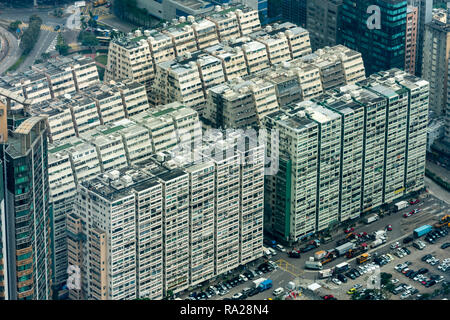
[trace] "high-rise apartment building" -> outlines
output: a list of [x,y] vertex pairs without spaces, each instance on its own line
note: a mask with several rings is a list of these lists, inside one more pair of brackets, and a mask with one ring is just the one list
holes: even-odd
[[241,134],[231,134],[224,140],[207,138],[193,150],[174,154],[160,153],[151,160],[142,162],[130,167],[106,172],[89,181],[80,183],[74,211],[68,218],[69,242],[69,264],[77,266],[81,269],[81,290],[71,290],[70,294],[72,299],[129,299],[142,298],[159,299],[171,293],[177,293],[193,285],[203,282],[256,259],[262,255],[263,207],[264,146],[258,146]]
[[416,57],[418,38],[417,40],[418,22],[418,7],[408,6],[407,9],[406,39],[405,48],[405,65],[404,70],[414,75],[416,66]]
[[304,28],[308,27],[307,24],[307,4],[308,0],[283,0],[281,4],[282,10],[282,17],[283,19],[293,23]]
[[[375,74],[363,81],[331,90],[313,101],[306,101],[284,107],[279,111],[268,115],[263,119],[264,127],[271,132],[279,130],[279,169],[277,173],[266,177],[266,227],[272,235],[287,242],[295,242],[306,235],[325,230],[335,223],[357,218],[361,215],[413,191],[417,191],[424,187],[428,102],[427,95],[430,87],[427,82],[398,69]],[[271,142],[268,141],[267,151],[272,150]]]
[[261,79],[257,79],[245,81],[239,78],[227,83],[213,87],[208,92],[204,116],[207,119],[217,128],[244,128],[251,127],[258,128],[264,116],[277,110],[279,107],[274,85],[267,81]]
[[14,129],[3,142],[0,152],[2,165],[1,179],[3,192],[1,197],[3,206],[0,210],[1,216],[0,220],[2,237],[0,238],[2,274],[3,279],[0,283],[3,297],[12,300],[52,300],[52,284],[54,275],[53,256],[54,241],[53,236],[53,216],[50,201],[49,187],[46,127],[45,117],[29,117],[24,119],[20,125]]
[[306,22],[307,28],[310,34],[312,50],[316,50],[328,46],[334,46],[338,43],[339,17],[342,0],[307,0],[307,11]]
[[422,76],[422,69],[424,46],[425,30],[425,26],[432,21],[433,17],[432,13],[433,9],[433,0],[408,0],[408,4],[417,8],[418,8],[418,18],[416,55],[416,66],[415,71],[417,76]]
[[[339,43],[348,47],[361,53],[365,64],[367,76],[377,72],[394,68],[403,69],[405,60],[405,43],[407,7],[407,0],[379,0],[375,1],[367,0],[344,0],[339,14],[340,20]],[[371,19],[373,12],[368,10],[371,5],[377,5],[381,13],[376,16],[380,23],[380,29],[375,25]]]
[[445,113],[447,98],[448,60],[450,56],[450,24],[444,23],[434,20],[427,24],[425,28],[422,68],[422,78],[430,82],[430,109],[436,113],[436,115],[443,116]]
[[[44,63],[31,66],[32,70],[10,76],[8,75],[0,77],[0,87],[8,90],[18,95],[31,100],[33,105],[37,105],[58,98],[64,98],[64,95],[78,92],[98,83],[99,80],[97,68],[95,62],[92,58],[78,55],[72,55],[65,57],[58,57],[50,59]],[[21,109],[23,106],[16,102],[12,102],[11,108]]]

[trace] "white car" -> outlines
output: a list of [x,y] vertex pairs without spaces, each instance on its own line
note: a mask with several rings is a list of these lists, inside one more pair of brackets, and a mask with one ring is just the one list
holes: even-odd
[[248,281],[248,278],[242,274],[240,274],[239,277],[244,281]]
[[273,294],[274,296],[278,296],[284,293],[284,288],[280,287],[278,288],[273,291]]
[[341,285],[343,283],[341,281],[336,278],[332,278],[332,282],[338,285]]
[[233,301],[234,300],[237,300],[241,298],[243,296],[241,292],[240,294],[239,292],[235,294],[232,296]]
[[406,298],[410,297],[411,293],[408,289],[407,291],[403,292],[401,296],[400,295],[400,299],[408,299]]
[[391,282],[393,284],[395,284],[399,282],[399,279],[392,279]]
[[390,247],[391,249],[395,249],[399,247],[400,245],[400,243],[398,242],[396,242],[390,245]]

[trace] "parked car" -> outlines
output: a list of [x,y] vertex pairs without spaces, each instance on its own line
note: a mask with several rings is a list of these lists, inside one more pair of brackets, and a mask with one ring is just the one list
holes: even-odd
[[231,300],[238,300],[242,299],[243,295],[244,294],[237,292],[239,293],[234,294],[231,298],[233,299]]
[[400,244],[399,242],[396,242],[390,245],[391,250],[392,249],[394,249],[399,248]]
[[422,268],[418,270],[419,275],[420,274],[424,274],[428,272],[429,270],[426,268]]
[[427,286],[427,288],[432,286],[436,284],[436,281],[435,280],[431,280],[427,282],[425,286],[426,288]]
[[443,243],[445,244],[441,245],[441,249],[445,249],[449,247],[450,247],[450,243]]
[[333,279],[331,281],[336,284],[339,285],[343,284],[342,283],[339,279],[335,278],[331,278]]
[[414,240],[412,237],[407,237],[403,239],[403,243],[405,244],[409,243]]
[[421,201],[418,199],[412,199],[410,200],[409,201],[410,206],[411,205],[417,204]]
[[342,282],[345,283],[347,282],[347,279],[344,275],[340,274],[336,277]]

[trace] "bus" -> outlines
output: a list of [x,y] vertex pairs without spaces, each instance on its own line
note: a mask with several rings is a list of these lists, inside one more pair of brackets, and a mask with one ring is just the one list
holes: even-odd
[[346,271],[349,270],[349,264],[346,262],[342,262],[344,263],[341,263],[337,265],[336,265],[335,269],[335,273],[341,273]]

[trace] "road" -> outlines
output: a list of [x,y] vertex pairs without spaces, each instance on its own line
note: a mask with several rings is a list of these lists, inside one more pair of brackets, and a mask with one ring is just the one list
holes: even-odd
[[[39,16],[43,22],[39,38],[36,40],[36,44],[32,51],[17,70],[18,72],[22,72],[28,70],[35,60],[40,59],[42,53],[51,51],[55,43],[58,32],[55,32],[54,29],[57,25],[61,26],[64,37],[70,39],[66,42],[70,43],[75,42],[79,31],[79,19],[74,21],[74,15],[67,11],[65,15],[61,17],[56,17],[52,15],[53,9],[49,9],[23,8],[19,9],[15,8],[6,8],[1,10],[0,15],[0,20],[7,23],[17,20],[27,23],[31,15],[35,14]],[[0,73],[4,71],[17,61],[20,56],[20,51],[15,46],[9,55],[7,60],[2,61],[0,68]],[[14,36],[9,33],[9,39],[13,40]],[[71,28],[64,28],[67,23]],[[14,41],[17,45],[17,40]]]
[[[412,234],[414,229],[425,224],[432,224],[438,221],[439,217],[446,213],[450,215],[450,206],[431,194],[426,193],[421,196],[421,203],[410,206],[399,212],[390,214],[371,224],[367,225],[361,222],[356,224],[354,231],[371,233],[378,230],[383,229],[390,223],[393,227],[393,231],[388,232],[388,240],[384,245],[369,250],[370,254],[376,252],[381,254],[389,251],[389,245],[397,241],[401,243],[403,238]],[[346,236],[343,231],[339,231],[339,236],[335,236],[333,241],[327,244],[321,245],[319,249],[303,254],[300,259],[289,258],[287,254],[279,252],[270,259],[276,262],[279,267],[275,270],[267,274],[261,275],[273,280],[273,289],[286,286],[288,282],[293,281],[299,286],[306,287],[310,284],[319,281],[323,286],[333,290],[338,287],[334,284],[318,279],[318,271],[304,269],[305,261],[310,257],[318,250],[329,250],[336,247],[336,241]],[[216,296],[211,299],[216,300],[220,300],[224,298],[229,298],[234,294],[242,291],[243,288],[250,287],[252,283],[249,281],[231,289],[229,293],[224,296]],[[248,297],[247,300],[260,300],[270,298],[274,298],[272,294],[272,290],[267,290],[252,297]],[[325,268],[330,268],[340,263],[345,261],[355,265],[355,258],[351,259],[341,257],[326,265]],[[413,209],[421,209],[421,212],[407,218],[403,218],[403,213],[411,211]],[[265,259],[261,259],[253,265],[258,266]],[[299,299],[309,299],[305,295]],[[350,281],[347,285],[354,284],[355,282]],[[311,299],[318,298],[313,296]]]
[[0,26],[0,33],[8,43],[8,47],[4,49],[8,49],[8,52],[4,59],[1,60],[0,65],[0,74],[2,74],[17,61],[21,54],[21,50],[19,47],[19,43],[16,37],[9,32],[4,28]]
[[57,38],[57,33],[52,31],[41,30],[38,40],[35,45],[33,49],[24,61],[17,70],[17,72],[23,72],[29,70],[32,65],[33,65],[35,60],[41,58],[41,54],[46,52],[53,40]]

